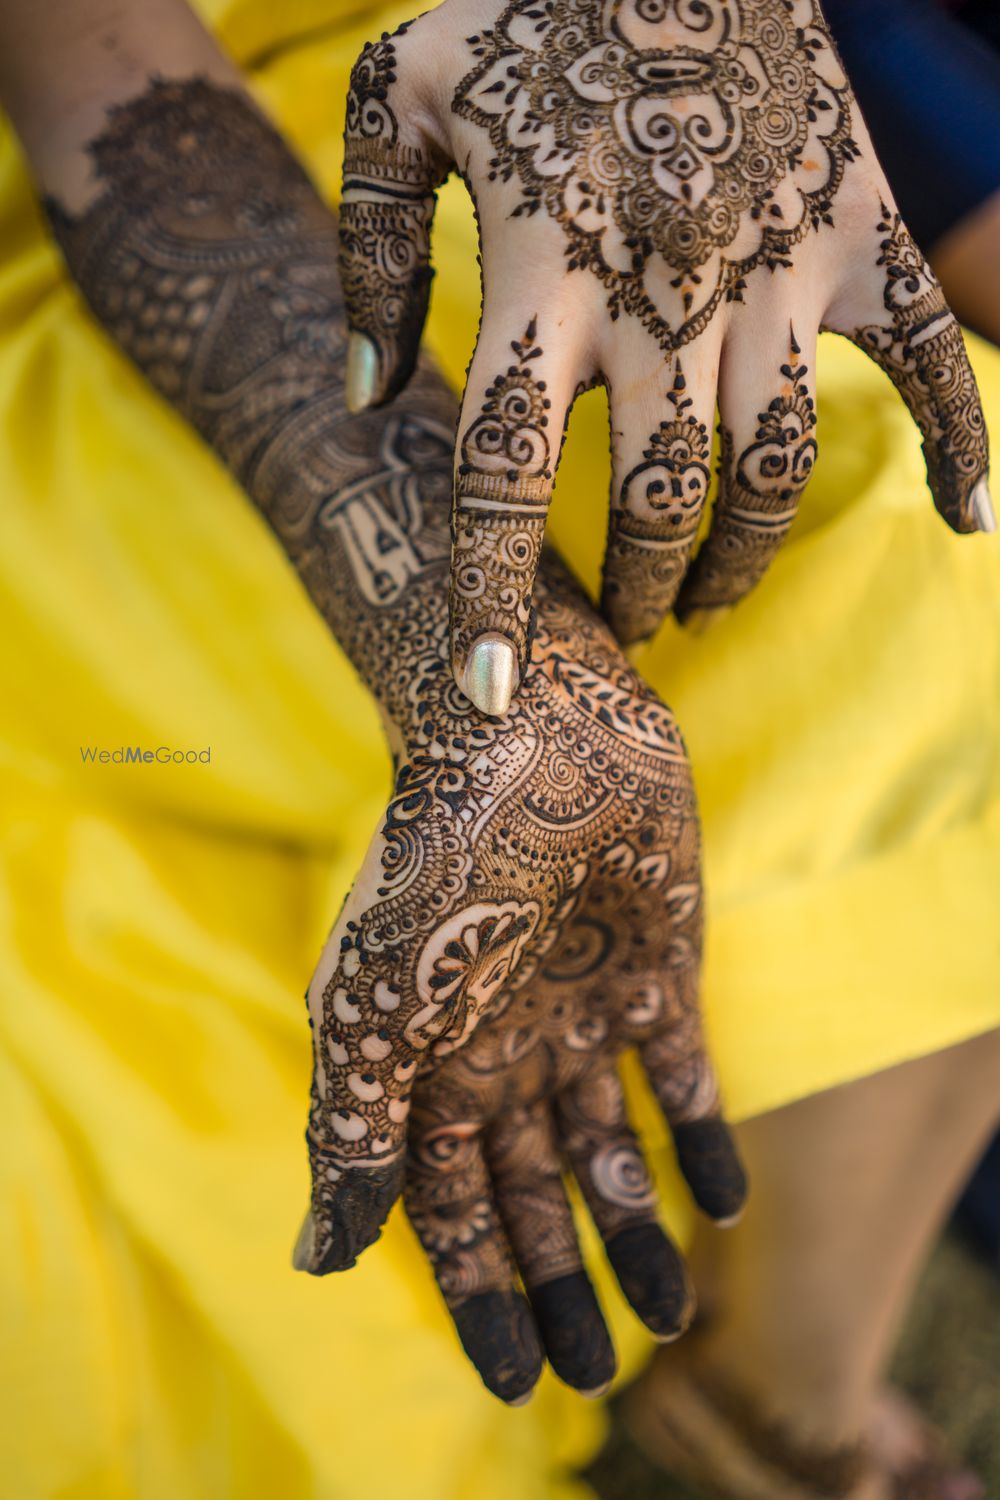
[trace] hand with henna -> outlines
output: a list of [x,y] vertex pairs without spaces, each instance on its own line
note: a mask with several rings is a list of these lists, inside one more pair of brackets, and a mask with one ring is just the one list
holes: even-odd
[[[104,109],[101,129],[54,166],[29,129],[25,143],[44,161],[49,214],[70,268],[103,327],[224,460],[271,524],[316,604],[381,705],[396,763],[390,803],[308,988],[314,1067],[308,1141],[313,1190],[295,1261],[317,1275],[348,1266],[377,1235],[403,1183],[408,1114],[416,1080],[468,1042],[482,1020],[534,982],[596,882],[615,877],[621,892],[663,886],[660,931],[672,923],[690,974],[664,971],[664,1015],[683,1012],[686,1043],[674,1084],[662,1065],[660,1087],[678,1090],[692,1184],[701,1193],[699,1130],[721,1139],[711,1075],[698,1050],[694,982],[698,898],[696,822],[685,754],[673,717],[626,667],[606,630],[555,564],[545,564],[538,589],[538,651],[511,714],[486,719],[457,687],[449,668],[446,590],[455,401],[438,376],[424,367],[393,408],[350,417],[343,402],[347,332],[336,269],[336,222],[285,145],[241,91],[203,76],[170,81],[144,76],[126,99]],[[89,201],[70,208],[58,193],[85,177]],[[527,543],[514,528],[502,543],[513,558]],[[126,48],[130,61],[148,42],[140,32]]]
[[[456,677],[480,708],[502,712],[529,661],[534,580],[562,434],[575,394],[597,382],[609,387],[614,475],[603,589],[604,613],[625,644],[649,636],[672,607],[680,618],[731,606],[758,581],[788,530],[816,456],[814,381],[816,333],[823,327],[844,333],[874,358],[896,384],[921,430],[933,500],[955,531],[994,530],[984,420],[959,327],[898,214],[816,0],[446,0],[436,9],[366,49],[355,67],[347,110],[340,254],[351,339],[347,399],[355,411],[395,394],[411,374],[427,304],[433,191],[456,165],[473,197],[480,229],[484,306],[478,344],[468,374],[456,448],[451,583],[451,652]],[[710,432],[717,400],[721,422],[720,489],[710,531],[691,562],[708,485]],[[514,556],[504,542],[512,530],[526,541]]]
[[[588,1394],[603,1392],[615,1369],[614,1348],[582,1260],[562,1174],[567,1166],[575,1176],[625,1297],[657,1339],[667,1342],[684,1332],[695,1306],[681,1258],[657,1222],[654,1190],[631,1124],[615,1062],[623,1049],[635,1045],[670,1125],[680,1164],[697,1204],[720,1224],[737,1216],[745,1195],[745,1178],[718,1110],[715,1079],[703,1049],[697,1000],[702,912],[697,819],[687,766],[680,757],[662,769],[661,790],[638,821],[600,855],[567,899],[560,932],[460,1052],[430,1059],[414,1088],[405,1197],[409,1217],[428,1254],[466,1351],[492,1392],[515,1403],[531,1391],[546,1357],[562,1380]],[[599,668],[616,687],[616,715],[622,727],[652,712],[645,691],[626,671],[609,639]],[[585,626],[588,612],[580,600],[568,598],[560,622],[570,640]]]

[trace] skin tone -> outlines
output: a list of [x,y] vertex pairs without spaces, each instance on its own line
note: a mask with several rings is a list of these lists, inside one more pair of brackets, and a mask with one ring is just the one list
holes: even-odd
[[[451,589],[451,651],[456,678],[480,705],[501,712],[529,660],[533,581],[567,413],[578,391],[603,382],[610,394],[613,477],[602,608],[625,644],[649,637],[672,608],[682,620],[730,607],[758,581],[790,525],[815,457],[812,372],[819,328],[845,333],[876,360],[900,389],[924,435],[930,486],[940,513],[956,531],[993,530],[983,417],[957,325],[930,270],[903,225],[814,0],[609,0],[448,0],[366,49],[355,68],[347,111],[340,259],[352,336],[347,395],[353,410],[386,399],[409,378],[426,309],[434,188],[456,168],[473,196],[480,228],[484,305],[478,345],[469,369],[456,446]],[[692,569],[687,569],[706,495],[702,434],[719,403],[724,458],[714,522]],[[515,558],[498,558],[498,540],[515,524],[527,542]]]
[[930,258],[947,296],[958,317],[966,324],[1000,346],[1000,278],[997,249],[1000,244],[1000,193],[997,193],[956,225],[933,246]]
[[[391,410],[349,416],[343,403],[347,332],[336,268],[336,219],[241,88],[224,86],[226,67],[202,32],[183,78],[163,78],[158,49],[127,7],[119,19],[102,12],[90,40],[109,57],[96,132],[75,140],[51,88],[46,98],[62,135],[53,148],[31,89],[11,97],[69,268],[107,332],[218,453],[268,519],[319,609],[379,702],[395,754],[394,793],[308,987],[315,1060],[307,1137],[313,1190],[294,1263],[317,1276],[348,1267],[377,1235],[405,1180],[408,1208],[433,1262],[467,1351],[493,1392],[515,1402],[531,1392],[546,1354],[567,1381],[589,1392],[605,1387],[615,1366],[609,1337],[585,1274],[560,1183],[561,1151],[570,1156],[626,1295],[659,1338],[677,1337],[692,1314],[691,1290],[678,1255],[656,1223],[654,1197],[623,1107],[614,1061],[624,1046],[637,1045],[668,1119],[695,1199],[715,1220],[730,1222],[742,1208],[746,1181],[720,1115],[715,1078],[702,1044],[697,995],[702,923],[698,821],[686,752],[671,713],[629,667],[609,632],[553,558],[544,563],[537,599],[536,654],[517,703],[504,718],[485,718],[456,687],[448,666],[446,589],[454,397],[427,366]],[[95,99],[76,100],[76,121],[93,130]],[[415,1100],[414,1145],[407,1178],[406,1131]],[[515,1287],[514,1263],[521,1268],[531,1305]]]
[[[890,1500],[892,1474],[919,1467],[927,1452],[911,1414],[883,1396],[884,1373],[921,1265],[963,1183],[997,1125],[1000,1031],[825,1093],[741,1125],[737,1135],[755,1187],[747,1213],[736,1231],[711,1243],[699,1236],[691,1253],[705,1324],[680,1349],[663,1352],[631,1395],[627,1419],[641,1444],[654,1459],[706,1482],[710,1479],[738,1500],[760,1494],[787,1495],[770,1481],[764,1461],[775,1432],[815,1478],[832,1471],[831,1455],[839,1453],[851,1500]],[[984,1491],[973,1476],[943,1464],[929,1493],[947,1500],[978,1500]],[[803,1480],[787,1489],[789,1500],[825,1493]],[[867,1438],[869,1452],[859,1461],[857,1448]],[[743,1398],[734,1411],[733,1391]]]

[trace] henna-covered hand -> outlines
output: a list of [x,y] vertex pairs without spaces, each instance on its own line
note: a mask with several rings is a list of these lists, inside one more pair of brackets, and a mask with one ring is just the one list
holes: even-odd
[[[714,1074],[703,1049],[697,1000],[702,917],[698,825],[688,768],[681,756],[664,763],[640,815],[584,870],[565,898],[560,927],[463,1050],[428,1064],[414,1090],[405,1196],[408,1214],[432,1263],[466,1351],[490,1389],[509,1401],[523,1398],[536,1381],[545,1357],[564,1381],[590,1394],[602,1391],[615,1370],[614,1349],[582,1260],[562,1174],[567,1166],[575,1176],[625,1296],[658,1340],[676,1339],[691,1320],[695,1299],[678,1252],[657,1222],[655,1195],[638,1140],[629,1123],[616,1061],[623,1048],[635,1045],[669,1122],[682,1169],[698,1206],[721,1224],[738,1215],[747,1183],[719,1110]],[[614,686],[614,717],[624,736],[635,735],[642,721],[660,713],[608,643],[594,665]],[[565,638],[557,650],[574,650],[585,615],[581,603],[569,601],[560,612],[543,603],[542,612]],[[590,679],[568,663],[560,668],[568,683]],[[544,654],[555,644],[546,629],[538,645]]]
[[[672,717],[625,665],[608,632],[554,562],[543,569],[537,597],[539,647],[511,714],[485,720],[456,685],[449,664],[446,594],[455,399],[426,367],[391,409],[350,417],[343,402],[347,333],[335,264],[336,222],[282,142],[241,92],[188,79],[153,82],[134,100],[110,111],[106,129],[89,147],[100,196],[79,216],[50,201],[49,211],[71,268],[106,329],[225,460],[272,524],[314,599],[382,706],[397,764],[392,799],[308,989],[315,1064],[308,1136],[313,1198],[297,1251],[297,1264],[318,1274],[346,1266],[375,1238],[402,1184],[408,1111],[416,1078],[466,1042],[482,1019],[534,982],[597,880],[625,891],[664,887],[658,933],[677,922],[677,946],[662,948],[670,1014],[681,1014],[688,1043],[675,1078],[687,1116],[713,1116],[714,1092],[695,1049],[694,968],[697,885],[696,827],[685,753]],[[514,558],[531,540],[510,523],[502,545]],[[682,984],[670,955],[684,951],[688,967]],[[530,369],[533,345],[527,335],[520,356]]]
[[[532,588],[561,436],[576,391],[599,380],[610,388],[614,458],[613,494],[602,605],[624,642],[648,636],[672,606],[681,616],[732,604],[760,577],[791,521],[815,454],[811,385],[818,328],[845,332],[889,372],[922,430],[934,502],[956,531],[993,530],[983,415],[958,326],[898,215],[815,0],[446,0],[436,9],[365,50],[354,71],[347,112],[340,256],[352,340],[348,396],[355,410],[395,393],[409,377],[426,309],[434,190],[456,162],[475,201],[481,236],[485,310],[464,398],[456,458],[451,591],[453,668],[477,703],[493,709],[504,705],[530,654]],[[707,433],[718,397],[724,442],[718,507],[709,537],[682,589],[706,491]],[[503,541],[513,526],[525,542],[514,554]]]

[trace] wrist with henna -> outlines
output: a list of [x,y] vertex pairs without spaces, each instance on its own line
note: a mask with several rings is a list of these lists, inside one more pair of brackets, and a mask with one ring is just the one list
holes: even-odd
[[[514,708],[503,718],[484,717],[457,688],[450,667],[447,588],[456,403],[442,381],[425,365],[392,407],[351,417],[343,400],[347,334],[336,268],[337,222],[274,130],[243,94],[191,79],[152,82],[136,100],[110,111],[106,129],[90,146],[101,195],[77,218],[50,201],[48,211],[72,272],[108,333],[212,446],[268,519],[325,619],[384,709],[397,747],[395,782],[386,812],[308,988],[315,1065],[308,1134],[313,1191],[295,1262],[315,1274],[346,1267],[377,1234],[403,1183],[407,1120],[416,1083],[426,1110],[434,1105],[437,1075],[487,1016],[517,1015],[514,1001],[547,1012],[554,1033],[568,1027],[565,1057],[543,1086],[517,1079],[523,1109],[537,1112],[543,1095],[581,1083],[579,1106],[566,1104],[566,1143],[589,1201],[602,1202],[595,1152],[622,1136],[616,1105],[607,1123],[575,1062],[605,1026],[571,1012],[543,975],[547,955],[574,950],[573,916],[608,888],[641,949],[648,924],[658,931],[644,970],[636,959],[615,991],[628,1019],[612,1028],[617,1046],[640,1040],[697,1198],[715,1217],[729,1217],[742,1201],[744,1181],[719,1115],[713,1076],[702,1049],[697,1007],[700,912],[696,812],[686,755],[674,718],[628,667],[606,628],[556,561],[543,559],[533,656]],[[662,1295],[642,1284],[641,1266],[622,1251],[615,1263],[627,1292],[659,1331],[680,1329],[688,1294],[673,1251]],[[511,1400],[523,1393],[532,1362],[501,1359],[505,1324],[473,1316],[466,1342],[502,1334],[492,1357],[473,1355],[492,1387]],[[464,1299],[442,1278],[453,1308],[482,1294],[508,1297],[503,1247],[494,1235]],[[547,1343],[562,1349],[575,1303],[564,1287],[531,1297]],[[573,1258],[545,1253],[533,1259],[529,1282],[535,1290],[569,1274]],[[608,1237],[653,1223],[646,1201],[640,1218],[604,1213]],[[574,1384],[590,1378],[593,1360],[566,1357]],[[650,963],[667,966],[654,1005]],[[508,544],[515,554],[534,540],[514,530]],[[418,1220],[427,1211],[418,1185],[410,1192]]]

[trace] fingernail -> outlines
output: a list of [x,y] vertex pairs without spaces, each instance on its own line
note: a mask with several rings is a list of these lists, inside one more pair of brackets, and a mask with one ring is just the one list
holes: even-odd
[[304,1219],[293,1252],[292,1260],[293,1268],[299,1271],[308,1271],[312,1264],[315,1246],[315,1222],[310,1208]]
[[357,414],[370,406],[375,396],[378,376],[378,355],[375,345],[363,335],[353,331],[349,333],[346,356],[345,397],[349,414]]
[[742,1208],[734,1214],[723,1218],[718,1218],[714,1220],[715,1226],[720,1229],[728,1229],[736,1226],[742,1219],[746,1210]]
[[607,1393],[610,1388],[611,1382],[607,1381],[591,1389],[579,1389],[579,1394],[586,1399],[591,1400],[596,1400],[600,1399]]
[[694,609],[684,616],[682,623],[685,629],[698,636],[703,635],[710,627],[714,623],[723,618],[731,612],[732,605],[723,605],[719,606]]
[[985,477],[979,481],[972,494],[971,501],[972,507],[979,529],[986,533],[994,533],[997,529],[997,519],[993,505],[987,479]]
[[506,1405],[513,1407],[518,1407],[526,1405],[529,1401],[534,1393],[534,1387],[520,1396],[506,1400]]
[[463,685],[465,692],[472,702],[482,713],[496,717],[504,715],[508,709],[518,681],[517,654],[510,642],[500,637],[480,637],[473,647],[468,658]]

